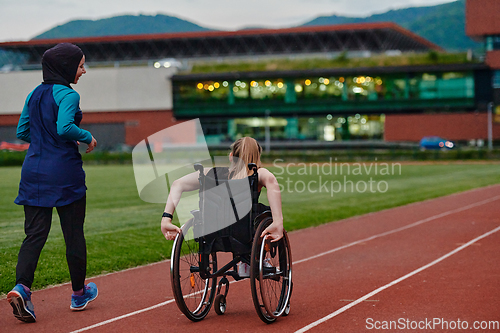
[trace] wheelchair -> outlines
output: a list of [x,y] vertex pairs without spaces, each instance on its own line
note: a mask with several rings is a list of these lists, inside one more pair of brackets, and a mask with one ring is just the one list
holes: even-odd
[[[268,236],[260,237],[261,233],[274,221],[270,209],[262,211],[263,205],[258,203],[258,177],[256,164],[247,165],[254,173],[245,179],[229,179],[217,175],[217,168],[213,168],[206,176],[202,164],[195,164],[195,170],[199,172],[200,191],[199,196],[199,210],[192,211],[193,217],[182,228],[183,232],[178,234],[174,241],[171,258],[171,285],[177,305],[184,315],[192,321],[196,322],[205,318],[213,305],[216,313],[222,316],[226,310],[226,299],[229,289],[229,277],[237,281],[249,278],[254,307],[260,319],[267,324],[275,322],[278,317],[288,315],[290,311],[290,299],[292,291],[292,259],[290,243],[286,231],[278,242],[271,242]],[[218,263],[218,254],[222,252],[232,253],[232,259],[223,265]],[[238,273],[237,264],[245,263],[251,267],[249,277]],[[248,210],[240,208],[245,205],[245,200],[241,200],[245,192],[252,208]],[[224,224],[219,230],[217,224],[228,219],[237,222]],[[219,189],[230,193],[227,197],[217,195]],[[238,212],[249,212],[240,219]]]

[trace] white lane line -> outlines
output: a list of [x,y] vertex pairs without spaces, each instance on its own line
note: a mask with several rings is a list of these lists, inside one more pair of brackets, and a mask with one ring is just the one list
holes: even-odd
[[[86,327],[70,332],[73,333],[77,333],[85,331],[105,325],[131,316],[155,309],[162,306],[167,305],[173,302],[175,302],[175,298],[170,300],[169,300],[150,307],[139,310],[117,317]],[[184,296],[184,298],[190,297],[203,292],[203,290],[197,292],[189,294]],[[208,288],[208,291],[212,289]]]
[[[483,205],[491,202],[500,199],[500,195],[472,204],[456,209],[439,214],[430,217],[413,223],[406,226],[395,229],[379,234],[360,240],[347,244],[325,252],[306,258],[293,262],[292,265],[301,263],[312,260],[325,255],[330,254],[355,245],[361,243],[398,232],[408,229],[433,220],[469,209]],[[133,312],[117,317],[77,330],[70,332],[71,333],[77,333],[89,330],[98,327],[141,313],[172,303],[175,300],[170,300],[150,307]],[[232,281],[231,284],[239,282],[244,280]]]
[[313,328],[342,313],[356,305],[366,300],[382,291],[391,287],[408,278],[421,272],[426,269],[431,267],[473,244],[478,241],[496,232],[500,231],[500,226],[474,239],[450,252],[426,265],[419,268],[389,283],[377,289],[354,301],[330,314],[306,326],[299,330],[295,331],[295,333],[302,333],[307,331]]
[[123,315],[89,326],[70,332],[73,333],[77,333],[93,329],[116,321],[142,313],[148,311],[158,308],[176,301],[174,300],[176,299],[171,299],[171,300],[163,302],[153,306],[139,310]]

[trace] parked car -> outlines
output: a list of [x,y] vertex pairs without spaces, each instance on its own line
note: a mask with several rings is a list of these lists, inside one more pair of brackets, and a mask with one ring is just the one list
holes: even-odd
[[447,140],[437,136],[426,136],[428,137],[423,137],[420,141],[419,146],[421,150],[432,149],[436,149],[447,150],[452,149],[455,147],[455,143],[449,140]]

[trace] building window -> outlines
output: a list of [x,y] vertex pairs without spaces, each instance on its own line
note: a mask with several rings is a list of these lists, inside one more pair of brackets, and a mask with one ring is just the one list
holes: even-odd
[[209,118],[201,120],[204,133],[208,144],[218,144],[229,143],[243,136],[251,136],[260,141],[265,141],[266,126],[269,129],[271,140],[275,142],[297,140],[334,142],[353,140],[383,140],[385,115],[370,115],[356,114],[348,116],[326,114],[321,116],[303,117],[255,117],[224,119]]
[[485,40],[485,45],[486,51],[500,50],[500,35],[493,35],[491,36],[487,36]]
[[341,99],[343,92],[345,81],[344,77],[311,77],[307,78],[295,79],[293,88],[298,100],[309,99]]
[[179,85],[178,90],[178,94],[174,94],[175,101],[185,104],[200,102],[215,101],[222,101],[226,102],[228,98],[229,92],[229,85],[227,81],[201,81],[197,82],[184,82]]
[[425,73],[410,80],[410,95],[413,97],[423,99],[438,99],[461,98],[470,98],[474,97],[474,80],[471,72],[446,72],[444,73]]
[[495,70],[493,73],[492,84],[493,88],[497,89],[500,88],[500,70]]
[[250,95],[252,99],[260,100],[277,99],[284,99],[287,87],[282,79],[263,79],[259,80],[254,80],[250,81]]
[[[214,78],[210,80],[173,82],[174,112],[184,117],[216,115],[226,116],[235,113],[262,116],[267,108],[274,115],[294,112],[314,114],[326,112],[338,113],[355,112],[366,110],[385,112],[387,107],[406,108],[414,108],[413,102],[421,102],[419,108],[428,105],[446,105],[450,101],[473,103],[475,85],[473,71],[451,71],[447,72],[405,73],[374,75],[361,74],[357,75],[335,76],[326,75],[322,76],[273,78],[243,78],[236,80],[226,80]],[[500,87],[500,78],[497,73],[494,79],[495,87]],[[332,128],[328,128],[326,132],[331,133]]]

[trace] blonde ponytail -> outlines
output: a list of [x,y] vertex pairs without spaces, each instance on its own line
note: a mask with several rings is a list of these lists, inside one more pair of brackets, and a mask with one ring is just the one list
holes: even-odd
[[232,177],[230,178],[245,178],[253,172],[248,169],[248,163],[255,163],[259,169],[261,165],[260,157],[262,149],[258,142],[254,139],[250,137],[244,137],[239,139],[231,145],[231,152],[233,157],[233,161],[229,170]]

